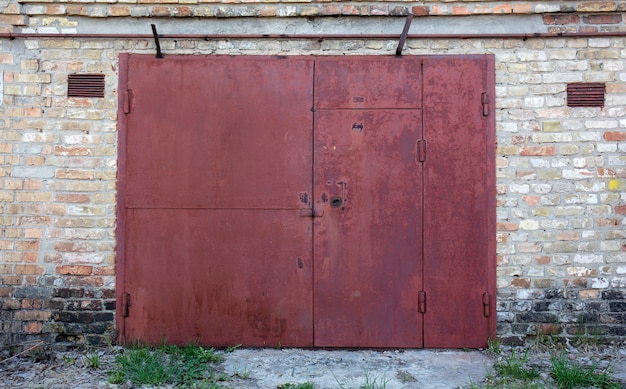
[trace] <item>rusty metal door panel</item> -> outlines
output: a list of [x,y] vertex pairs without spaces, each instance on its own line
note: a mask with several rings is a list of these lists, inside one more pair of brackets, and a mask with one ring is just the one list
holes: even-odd
[[127,148],[123,159],[125,212],[122,216],[124,225],[124,286],[129,308],[121,307],[125,341],[169,342],[182,344],[198,340],[207,345],[286,346],[312,346],[312,219],[306,216],[311,207],[312,181],[312,60],[299,58],[169,56],[163,59],[132,55],[127,58],[127,99],[123,101],[125,129],[121,135]]
[[274,347],[278,345],[301,347],[312,347],[312,295],[311,226],[310,219],[303,218],[294,210],[247,210],[167,209],[133,209],[127,216],[127,242],[126,291],[130,296],[129,315],[126,319],[126,341],[140,340],[152,344],[164,342],[184,345],[194,341],[215,346],[230,346],[237,345]]
[[315,345],[319,347],[422,347],[422,324],[420,315],[417,311],[417,294],[421,287],[421,168],[416,161],[415,145],[421,134],[421,110],[318,110],[315,115],[314,201],[316,209],[314,245],[315,261],[314,283]]
[[422,103],[421,90],[421,58],[408,56],[398,57],[356,57],[323,58],[316,60],[315,99],[315,109],[334,108],[368,109],[381,108],[406,108],[411,109],[420,108]]
[[[433,58],[424,60],[424,137],[426,141],[426,160],[424,164],[424,176],[426,184],[424,188],[424,288],[427,299],[427,308],[424,317],[425,347],[484,347],[495,320],[494,299],[495,289],[491,280],[490,267],[495,268],[495,184],[493,111],[482,93],[492,93],[493,82],[488,79],[489,57],[484,56],[466,57]],[[483,114],[491,111],[490,117]]]
[[162,60],[150,56],[130,56],[128,84],[129,93],[128,146],[133,151],[127,155],[127,206],[133,208],[159,207],[262,208],[291,208],[302,205],[301,198],[306,198],[311,186],[312,86],[313,59],[293,58],[205,56],[168,56]]

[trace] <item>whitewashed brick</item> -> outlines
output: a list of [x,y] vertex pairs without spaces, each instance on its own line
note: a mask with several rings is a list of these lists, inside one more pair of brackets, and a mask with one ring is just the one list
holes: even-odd
[[524,230],[537,230],[539,227],[539,222],[536,220],[531,219],[528,219],[520,221],[520,228]]
[[509,191],[512,193],[528,194],[530,191],[530,186],[527,184],[510,184],[509,187]]
[[602,255],[594,254],[575,254],[573,258],[573,262],[578,263],[603,263],[604,259]]

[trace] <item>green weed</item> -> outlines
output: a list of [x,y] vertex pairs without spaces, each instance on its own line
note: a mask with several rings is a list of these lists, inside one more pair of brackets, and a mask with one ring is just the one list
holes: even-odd
[[539,372],[532,368],[529,368],[525,366],[528,359],[529,350],[526,350],[523,356],[516,356],[514,350],[510,356],[503,360],[495,363],[494,368],[499,375],[521,380],[532,380],[540,376]]
[[551,358],[552,368],[551,375],[560,389],[594,387],[604,389],[618,389],[622,386],[613,381],[611,377],[610,371],[598,371],[596,363],[590,367],[583,366],[569,359],[566,354],[562,353],[560,355]]
[[366,371],[365,378],[365,382],[358,389],[386,389],[387,383],[391,380],[386,379],[385,375],[371,377]]
[[117,384],[129,381],[138,385],[154,385],[173,384],[188,387],[202,383],[207,387],[216,383],[217,379],[212,374],[213,370],[211,364],[222,362],[222,357],[216,354],[214,349],[209,349],[193,345],[181,348],[176,346],[163,345],[159,348],[154,348],[135,346],[127,350],[116,358],[117,367],[109,374],[109,382]]
[[277,389],[315,389],[314,384],[310,382],[305,382],[307,383],[292,384],[294,383],[285,383],[278,386]]
[[224,352],[227,353],[231,353],[235,351],[236,350],[241,347],[241,344],[237,344],[237,345],[229,347],[226,348]]
[[85,354],[85,358],[86,364],[89,368],[96,369],[100,368],[101,361],[100,359],[100,355],[95,351],[90,351]]
[[496,338],[489,337],[487,341],[488,349],[489,352],[494,355],[499,355],[502,353],[501,342]]

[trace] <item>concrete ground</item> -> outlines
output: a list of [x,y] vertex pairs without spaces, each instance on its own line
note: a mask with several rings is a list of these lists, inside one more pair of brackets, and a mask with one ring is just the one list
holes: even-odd
[[371,387],[391,389],[409,388],[432,389],[455,388],[482,381],[493,363],[493,359],[478,351],[442,350],[395,350],[383,351],[361,350],[354,351],[340,350],[266,349],[239,349],[227,355],[223,366],[227,374],[241,377],[228,385],[242,389],[263,388],[276,388],[281,384],[313,382],[316,389],[349,389],[358,388],[367,383],[380,385]]

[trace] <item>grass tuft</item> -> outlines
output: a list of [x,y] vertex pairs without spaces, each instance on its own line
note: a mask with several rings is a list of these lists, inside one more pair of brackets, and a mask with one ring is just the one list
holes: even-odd
[[497,362],[494,366],[494,368],[498,374],[504,376],[520,380],[531,380],[540,376],[539,372],[535,369],[526,367],[526,363],[528,359],[529,350],[526,350],[523,356],[516,356],[514,350],[511,355],[505,359]]
[[188,387],[199,383],[204,383],[203,387],[219,387],[214,385],[216,380],[212,374],[213,370],[211,364],[222,362],[222,357],[216,354],[214,349],[209,349],[193,345],[181,348],[176,346],[163,345],[157,348],[137,346],[129,348],[116,358],[117,367],[109,374],[109,382],[119,384],[129,381],[137,385],[160,385],[169,384],[180,385]]
[[603,389],[618,389],[622,386],[612,380],[610,371],[598,371],[596,363],[590,367],[583,366],[569,359],[566,354],[562,353],[558,356],[551,357],[552,368],[551,375],[560,389],[578,388],[593,387]]
[[310,382],[305,382],[307,383],[301,383],[297,384],[291,383],[285,383],[278,386],[277,389],[315,389],[315,388],[314,384]]

